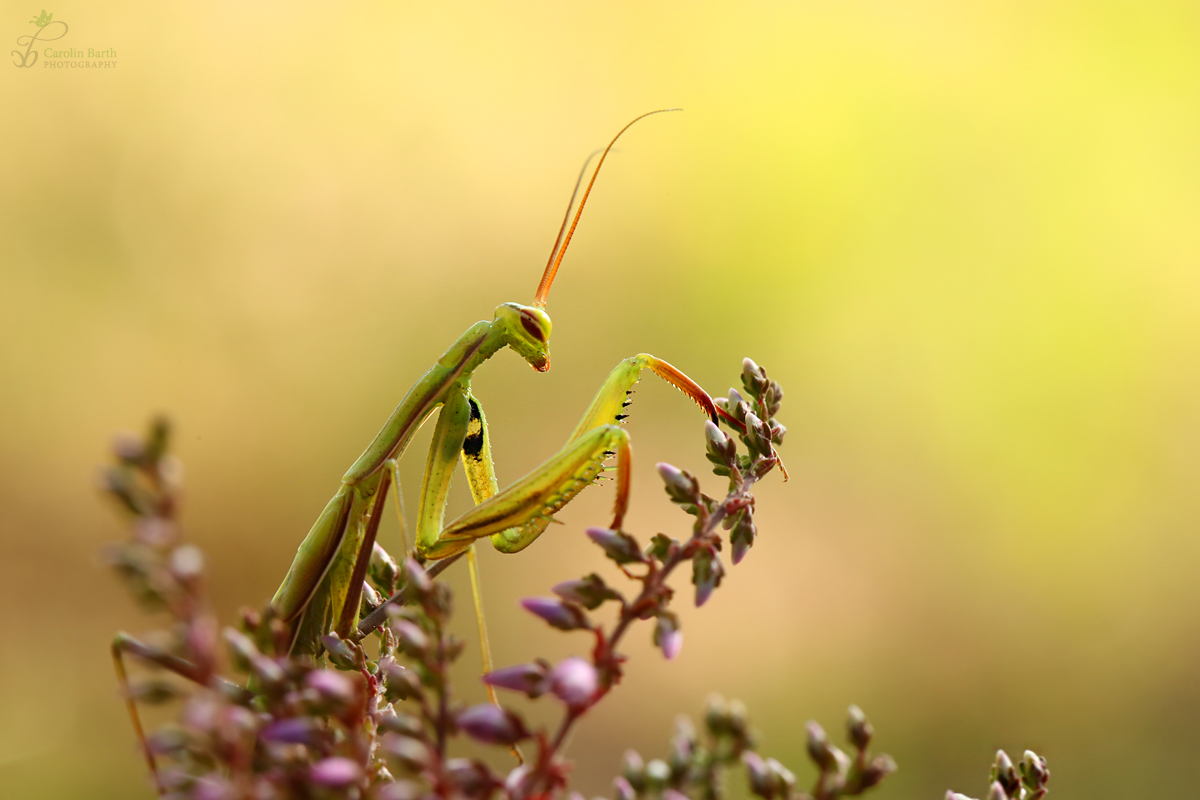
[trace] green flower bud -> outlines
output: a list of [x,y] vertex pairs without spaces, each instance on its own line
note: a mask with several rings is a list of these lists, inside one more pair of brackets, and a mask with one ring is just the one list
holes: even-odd
[[630,563],[642,563],[646,560],[637,541],[630,535],[621,531],[599,528],[589,528],[586,532],[589,538],[604,550],[607,557],[620,565]]
[[847,727],[848,739],[857,750],[866,750],[873,735],[873,728],[860,708],[852,704],[849,708]]
[[700,502],[700,490],[698,482],[690,473],[678,469],[668,463],[658,463],[657,469],[665,484],[666,491],[671,500],[677,503],[694,505]]
[[1020,787],[1020,779],[1013,763],[1004,750],[998,750],[991,770],[990,779],[1002,787],[1006,795],[1018,796]]
[[882,754],[871,760],[864,770],[861,780],[862,789],[870,788],[878,784],[888,775],[896,771],[898,765],[890,755]]
[[822,727],[814,721],[810,721],[806,724],[807,734],[807,752],[813,762],[823,771],[829,771],[836,766],[835,758],[827,737]]
[[635,750],[627,749],[624,753],[622,759],[622,775],[629,785],[632,793],[639,794],[645,790],[646,786],[645,764],[640,755]]

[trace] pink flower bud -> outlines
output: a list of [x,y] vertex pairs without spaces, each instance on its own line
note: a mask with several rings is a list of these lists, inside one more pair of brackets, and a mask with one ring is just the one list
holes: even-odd
[[473,738],[487,744],[511,745],[525,738],[529,735],[520,717],[513,712],[490,704],[482,704],[468,708],[458,714],[456,721],[459,728]]
[[538,697],[546,691],[547,687],[548,666],[543,662],[517,665],[496,670],[486,674],[482,678],[485,683],[492,686],[526,693],[530,698]]
[[520,604],[527,610],[540,617],[554,627],[565,631],[590,628],[590,624],[584,612],[576,605],[551,598],[534,597],[523,599]]
[[334,670],[325,669],[312,671],[306,678],[306,683],[308,687],[314,690],[324,699],[347,704],[353,701],[355,697],[355,687],[349,678]]
[[570,708],[579,709],[586,708],[598,689],[598,675],[593,665],[584,659],[577,657],[568,657],[555,666],[549,677],[551,691]]
[[316,785],[334,789],[345,788],[354,784],[362,779],[362,771],[358,764],[348,758],[340,757],[329,757],[312,766],[309,771],[309,780]]
[[262,740],[272,742],[294,744],[306,744],[312,741],[315,728],[314,721],[307,717],[297,717],[277,720],[269,724],[260,731],[259,735]]

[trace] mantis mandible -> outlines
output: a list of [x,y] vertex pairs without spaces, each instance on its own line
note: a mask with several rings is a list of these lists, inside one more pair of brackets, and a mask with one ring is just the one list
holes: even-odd
[[[530,545],[547,527],[555,513],[600,476],[609,457],[616,456],[616,497],[612,526],[619,529],[630,501],[630,438],[621,425],[631,389],[646,368],[686,394],[716,423],[719,412],[707,392],[668,362],[645,353],[621,361],[608,376],[562,449],[528,474],[500,492],[491,459],[486,417],[470,386],[474,371],[503,348],[511,348],[540,373],[549,369],[551,321],[545,309],[547,297],[604,160],[622,134],[643,117],[675,109],[664,109],[640,115],[621,129],[604,150],[572,218],[573,194],[531,306],[509,302],[497,306],[492,320],[474,323],[410,389],[372,442],[344,475],[340,486],[306,536],[271,604],[290,627],[292,653],[319,653],[321,636],[331,631],[345,638],[357,624],[363,582],[389,485],[398,486],[396,464],[423,423],[440,407],[424,472],[416,523],[415,552],[426,559],[442,559],[467,551],[482,637],[484,633],[473,542],[487,536],[498,551],[513,554]],[[448,524],[443,524],[451,476],[458,460],[462,461],[475,507]],[[485,670],[490,667],[486,644],[482,641]]]

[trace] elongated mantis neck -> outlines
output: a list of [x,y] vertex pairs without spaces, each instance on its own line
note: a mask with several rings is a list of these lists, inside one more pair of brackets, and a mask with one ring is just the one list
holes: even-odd
[[437,366],[451,371],[449,376],[451,380],[464,380],[468,383],[473,372],[508,343],[501,328],[492,321],[480,321],[469,328],[450,346],[439,360]]

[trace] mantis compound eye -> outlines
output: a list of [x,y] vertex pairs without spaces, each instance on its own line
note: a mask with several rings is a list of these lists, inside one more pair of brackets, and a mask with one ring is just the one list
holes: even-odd
[[528,334],[539,342],[545,343],[546,339],[545,334],[538,322],[529,314],[522,312],[519,316],[522,325]]

